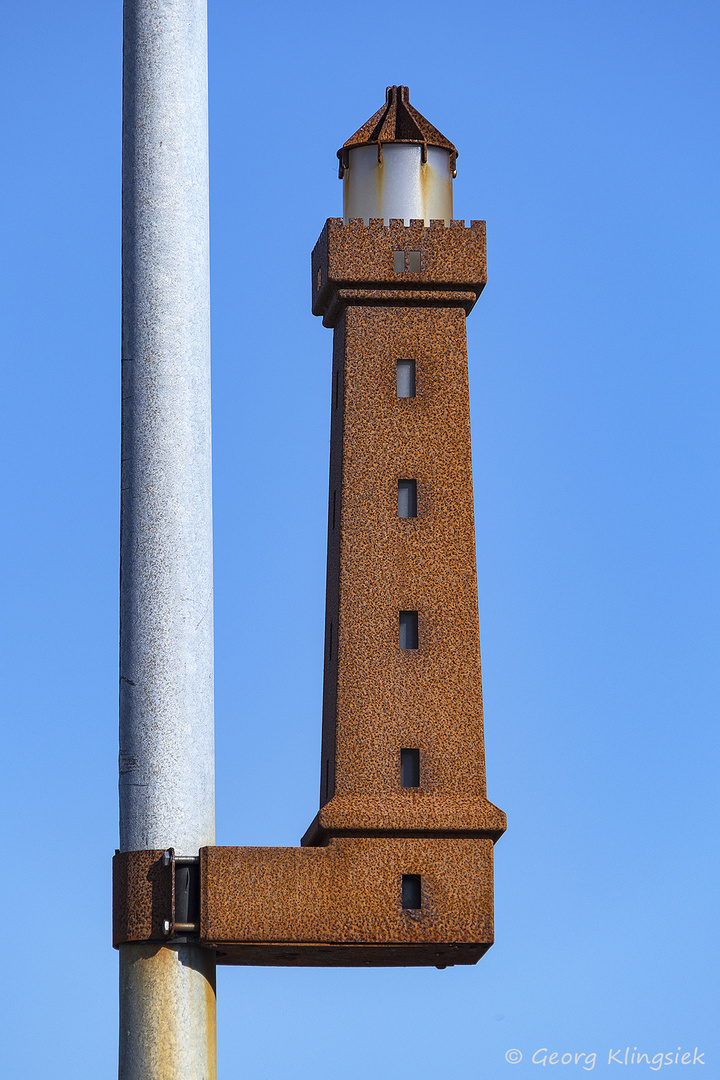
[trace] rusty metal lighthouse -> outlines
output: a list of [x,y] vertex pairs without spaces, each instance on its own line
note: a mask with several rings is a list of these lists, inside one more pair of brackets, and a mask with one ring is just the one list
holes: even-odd
[[466,321],[486,282],[485,222],[453,219],[452,189],[457,149],[410,105],[407,87],[389,87],[384,105],[338,152],[344,188],[344,217],[328,219],[312,254],[312,310],[333,332],[328,546],[320,807],[298,847],[219,847],[201,839],[192,873],[198,905],[179,914],[186,862],[158,844],[125,845],[115,860],[114,943],[132,957],[134,946],[178,942],[225,965],[332,966],[445,966],[476,963],[493,942],[493,845],[505,829],[505,816],[486,796],[472,477]]
[[[492,893],[489,885],[493,843],[505,829],[505,817],[486,797],[465,320],[486,282],[484,222],[452,219],[452,186],[457,149],[410,106],[407,87],[389,87],[385,105],[338,151],[347,219],[328,221],[313,255],[313,310],[334,332],[325,681],[320,811],[303,843],[325,843],[342,836],[372,836],[406,844],[406,862],[419,882],[418,913],[431,926],[450,895],[459,938],[475,931],[474,945],[455,943],[447,954],[478,957],[491,941]],[[463,897],[462,881],[473,883]]]

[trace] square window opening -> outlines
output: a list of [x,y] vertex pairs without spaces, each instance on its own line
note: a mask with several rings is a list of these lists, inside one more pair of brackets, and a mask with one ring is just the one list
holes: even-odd
[[420,785],[420,753],[418,748],[404,748],[400,750],[401,758],[400,766],[401,778],[401,787],[406,788],[418,788]]
[[414,479],[398,479],[398,516],[401,518],[413,518],[417,517],[417,481]]
[[416,395],[416,361],[404,359],[397,361],[396,388],[397,398],[414,398]]
[[421,876],[414,874],[402,874],[401,899],[402,908],[406,910],[421,910],[421,905],[422,892],[421,885]]
[[404,650],[414,650],[418,648],[418,611],[401,611],[399,614],[399,647]]

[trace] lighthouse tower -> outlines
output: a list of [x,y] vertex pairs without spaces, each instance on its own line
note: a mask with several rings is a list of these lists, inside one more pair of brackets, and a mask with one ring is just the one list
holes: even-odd
[[329,219],[312,256],[313,310],[334,331],[323,730],[320,811],[302,842],[315,845],[342,836],[432,838],[440,867],[454,840],[471,840],[472,863],[490,874],[493,843],[505,829],[505,817],[486,797],[465,320],[486,282],[485,222],[452,219],[452,186],[458,150],[409,104],[408,87],[388,87],[385,104],[338,152],[344,188],[345,219]]
[[475,964],[493,942],[493,845],[505,828],[505,815],[486,798],[465,320],[486,283],[484,222],[452,219],[452,192],[457,149],[409,104],[407,87],[389,87],[385,104],[339,151],[345,217],[328,220],[312,255],[313,312],[334,330],[320,809],[297,848],[202,847],[196,860],[176,856],[172,849],[127,851],[115,856],[114,943],[189,940],[215,952],[218,965],[374,966]]

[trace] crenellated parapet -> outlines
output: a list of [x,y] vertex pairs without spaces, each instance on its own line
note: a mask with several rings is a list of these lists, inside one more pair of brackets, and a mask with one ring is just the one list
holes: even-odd
[[464,220],[454,220],[447,227],[443,220],[431,221],[429,227],[421,220],[411,220],[409,226],[399,219],[391,219],[387,226],[382,219],[370,219],[368,225],[361,219],[352,219],[346,226],[340,218],[330,218],[326,223],[312,254],[312,311],[322,317],[324,326],[334,327],[342,310],[352,304],[377,305],[421,304],[432,307],[459,307],[469,314],[486,283],[486,226],[484,221],[474,220],[467,227]]

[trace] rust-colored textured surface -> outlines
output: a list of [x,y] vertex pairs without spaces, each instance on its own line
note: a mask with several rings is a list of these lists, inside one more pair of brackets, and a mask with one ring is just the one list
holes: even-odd
[[113,858],[113,946],[130,941],[166,941],[167,937],[163,930],[163,921],[171,918],[172,900],[172,880],[170,867],[163,864],[164,851],[150,850],[118,853]]
[[453,170],[458,154],[456,147],[444,136],[420,113],[409,103],[409,88],[405,86],[391,86],[386,88],[386,102],[343,146],[337,153],[340,163],[339,175],[341,179],[347,166],[347,152],[351,147],[376,143],[380,147],[385,143],[416,143],[425,146],[436,146],[448,150],[451,156]]
[[[200,854],[200,943],[217,949],[218,963],[340,966],[475,964],[493,941],[492,843],[505,831],[505,815],[486,798],[465,319],[485,284],[485,222],[432,225],[328,220],[313,254],[313,311],[334,329],[325,655],[320,811],[297,848],[204,848]],[[171,905],[171,876],[162,868],[162,851],[116,856],[114,940],[163,940],[162,923]],[[403,519],[398,515],[398,480],[416,480],[417,516]],[[397,360],[415,360],[416,396],[397,397]],[[399,612],[418,612],[418,648],[399,647]],[[402,749],[419,751],[419,785],[401,786]],[[402,875],[420,877],[421,906],[402,908]],[[420,272],[394,269],[398,263],[410,267],[409,252],[420,252]]]
[[[427,228],[422,221],[412,221],[410,225],[391,219],[389,226],[384,225],[382,219],[371,219],[367,226],[361,219],[352,219],[346,227],[341,219],[328,219],[312,254],[313,314],[323,316],[324,326],[334,326],[347,306],[385,306],[392,312],[402,305],[425,307],[449,306],[469,313],[486,282],[486,234],[484,221],[472,221],[469,228],[461,221],[453,221],[448,229],[442,221],[435,221]],[[420,251],[421,266],[420,272],[394,271],[395,251]]]
[[[286,954],[302,946],[302,962],[328,963],[335,953],[340,964],[389,960],[380,947],[396,947],[401,961],[439,963],[474,962],[492,942],[492,842],[485,840],[398,839],[389,837],[340,839],[323,848],[206,848],[201,851],[201,942],[214,945],[226,955],[218,957],[220,963],[256,962],[264,950],[268,962],[294,962]],[[404,873],[422,876],[421,908],[404,910],[401,905],[401,880]],[[437,958],[448,942],[456,947],[452,957]],[[353,947],[350,955],[343,958],[340,946]],[[358,949],[369,949],[367,960]]]
[[[340,285],[367,269],[366,291],[392,277],[392,252],[418,246],[423,256],[422,274],[394,274],[395,279],[422,279],[436,291],[439,281],[480,289],[485,278],[484,228],[480,222],[471,228],[367,227],[330,220],[316,248],[315,258],[322,282],[315,292],[314,311],[320,315],[329,307],[336,311],[332,410],[327,619],[320,813],[304,837],[304,844],[320,844],[329,836],[364,834],[463,834],[496,839],[505,829],[505,815],[486,799],[472,481],[465,311],[449,289],[443,306],[426,305],[421,298],[389,304],[337,300]],[[401,788],[400,749],[411,747],[420,750],[420,787]],[[401,477],[417,480],[417,518],[399,518],[396,488]],[[398,615],[407,610],[418,612],[419,648],[399,648]],[[416,396],[397,398],[395,365],[401,359],[415,360]]]
[[[448,965],[476,963],[493,941],[492,841],[480,839],[382,837],[337,838],[323,847],[287,848],[207,847],[200,851],[200,923],[195,941],[216,950],[219,964],[350,966]],[[114,946],[130,941],[168,942],[162,926],[171,909],[171,879],[161,851],[137,851],[114,856]],[[422,884],[419,908],[402,908],[402,875],[419,875]]]

